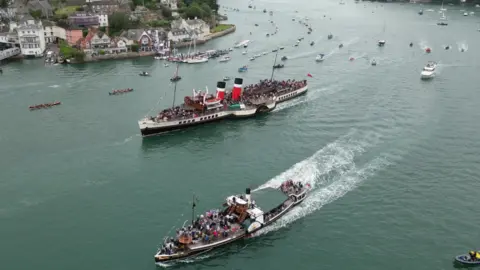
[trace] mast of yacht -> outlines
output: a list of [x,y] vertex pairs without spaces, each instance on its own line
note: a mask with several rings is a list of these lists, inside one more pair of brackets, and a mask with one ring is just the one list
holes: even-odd
[[178,82],[177,78],[178,76],[179,62],[177,62],[177,65],[175,74],[173,78],[175,78],[174,83],[174,92],[172,106],[172,110],[175,106],[176,92],[177,86],[177,82]]
[[274,79],[273,78],[274,73],[275,69],[276,62],[279,50],[277,48],[276,56],[275,54],[274,64],[272,68],[272,72],[270,80]]

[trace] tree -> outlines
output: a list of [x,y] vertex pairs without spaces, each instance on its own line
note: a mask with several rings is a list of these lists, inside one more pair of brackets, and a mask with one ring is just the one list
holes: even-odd
[[172,17],[172,13],[171,9],[166,6],[162,5],[161,8],[161,12],[162,16],[168,19]]
[[29,12],[32,17],[36,19],[38,19],[42,17],[42,11],[40,10],[30,10],[30,12]]
[[185,16],[192,19],[196,17],[199,18],[204,18],[206,14],[204,10],[196,3],[193,3],[187,8],[185,12]]
[[109,24],[111,32],[112,33],[118,33],[125,29],[128,29],[130,25],[129,18],[127,14],[122,12],[117,12],[112,14],[109,18]]
[[0,3],[0,8],[7,8],[9,5],[9,0],[1,0]]

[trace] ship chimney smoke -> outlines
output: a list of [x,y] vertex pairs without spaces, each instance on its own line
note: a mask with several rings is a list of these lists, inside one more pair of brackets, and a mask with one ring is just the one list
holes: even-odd
[[234,82],[234,86],[232,90],[232,100],[236,101],[240,99],[242,92],[243,83],[243,79],[241,78],[235,78]]
[[225,95],[225,91],[226,83],[222,81],[218,81],[220,82],[217,82],[217,87],[216,98],[222,100],[223,100]]
[[246,195],[247,203],[250,207],[251,203],[251,196],[250,192],[251,194],[251,190],[250,188],[246,188]]

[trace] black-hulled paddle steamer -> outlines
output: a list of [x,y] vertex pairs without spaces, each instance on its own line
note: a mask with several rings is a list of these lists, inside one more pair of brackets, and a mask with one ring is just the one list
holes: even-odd
[[[167,263],[193,257],[225,245],[251,236],[256,232],[267,227],[305,200],[311,188],[309,184],[304,185],[300,182],[295,182],[288,180],[282,184],[280,189],[287,197],[283,202],[276,207],[264,213],[255,203],[251,198],[251,191],[247,187],[245,195],[233,195],[226,198],[225,208],[222,210],[211,210],[204,214],[199,216],[191,225],[178,229],[176,237],[172,238],[166,238],[162,247],[154,256],[155,263]],[[192,208],[192,221],[194,216],[195,202]]]

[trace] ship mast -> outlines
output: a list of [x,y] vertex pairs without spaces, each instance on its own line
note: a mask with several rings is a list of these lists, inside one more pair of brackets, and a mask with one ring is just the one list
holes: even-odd
[[196,202],[195,194],[193,194],[192,201],[192,225],[194,224],[195,208],[196,207],[195,200]]
[[278,48],[275,56],[274,64],[272,68],[272,72],[270,80],[274,79],[273,78],[274,73],[275,69],[276,62],[278,54],[278,50],[279,52]]
[[174,83],[174,94],[173,98],[172,109],[173,109],[175,105],[176,93],[177,85],[178,79],[177,81],[178,73],[179,64],[177,61],[177,65],[175,74],[173,78],[175,78]]

